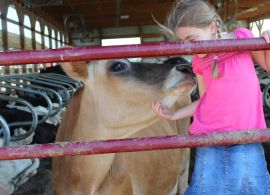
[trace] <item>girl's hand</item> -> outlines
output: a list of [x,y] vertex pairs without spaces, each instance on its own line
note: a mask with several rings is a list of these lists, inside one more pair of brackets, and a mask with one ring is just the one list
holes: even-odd
[[267,43],[270,43],[270,30],[267,30],[262,33],[262,37],[264,38]]
[[159,101],[155,101],[154,103],[153,101],[152,107],[157,114],[162,117],[167,119],[174,120],[175,120],[174,116],[174,112],[171,111],[168,107],[164,105],[160,102]]

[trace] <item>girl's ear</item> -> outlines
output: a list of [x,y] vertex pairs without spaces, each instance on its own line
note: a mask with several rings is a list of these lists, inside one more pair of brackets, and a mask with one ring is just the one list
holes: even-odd
[[212,34],[215,35],[217,34],[217,29],[218,31],[217,27],[216,22],[212,21],[209,25],[210,29]]
[[84,81],[85,80],[88,78],[88,74],[87,63],[82,61],[78,61],[80,62],[64,62],[60,64],[65,73],[72,78],[82,80]]

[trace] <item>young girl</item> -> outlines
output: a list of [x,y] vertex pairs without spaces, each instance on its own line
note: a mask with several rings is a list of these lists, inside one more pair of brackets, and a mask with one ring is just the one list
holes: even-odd
[[[162,117],[173,120],[193,116],[193,121],[190,127],[190,134],[195,134],[215,132],[226,132],[239,130],[258,129],[262,129],[266,128],[263,111],[262,101],[262,97],[252,58],[265,70],[270,70],[270,50],[268,51],[243,51],[204,55],[206,54],[195,55],[192,62],[193,70],[197,77],[200,99],[185,107],[173,112],[159,102],[155,102],[153,105],[154,110]],[[241,194],[250,195],[265,195],[270,194],[270,178],[268,173],[263,149],[260,143],[227,146],[201,147],[196,148],[196,153],[195,166],[191,183],[184,194],[188,195],[190,194],[201,195],[237,195]],[[168,25],[163,27],[169,34],[174,35],[182,41],[215,40],[221,38],[240,39],[253,37],[252,33],[248,30],[243,28],[238,28],[231,33],[225,36],[221,35],[221,19],[215,11],[206,1],[200,0],[180,0],[171,13],[168,18]],[[268,44],[270,37],[270,31],[265,31],[262,35]]]

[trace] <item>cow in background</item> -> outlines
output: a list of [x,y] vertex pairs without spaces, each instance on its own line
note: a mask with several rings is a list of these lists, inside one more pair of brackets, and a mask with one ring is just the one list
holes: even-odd
[[[177,105],[181,107],[190,103],[190,94],[195,84],[190,69],[185,66],[168,64],[169,65],[160,64],[132,63],[126,60],[101,60],[88,63],[83,62],[63,63],[62,67],[70,77],[84,81],[85,86],[73,98],[69,105],[58,130],[56,138],[56,142],[77,141],[88,141],[137,137],[164,136],[187,133],[189,123],[188,119],[180,121],[170,121],[162,119],[155,114],[151,106],[152,102],[157,99],[161,100],[164,104],[170,107]],[[96,194],[103,195],[159,195],[169,194],[177,184],[178,179],[180,174],[179,182],[183,192],[187,184],[188,175],[189,149],[172,149],[170,150],[150,151],[126,153],[78,156],[54,158],[52,166],[54,190],[59,195],[92,195]]]
[[[18,187],[25,183],[27,180],[37,173],[37,170],[39,167],[40,162],[39,159],[19,159],[15,160],[0,160],[0,194],[3,195],[10,195],[14,193],[14,191],[18,189]],[[33,134],[22,140],[14,141],[10,141],[10,146],[13,146],[26,145],[31,143],[33,138]],[[19,128],[15,130],[15,135],[22,135],[26,133],[24,129]],[[0,147],[2,147],[4,142],[2,138],[0,138]]]

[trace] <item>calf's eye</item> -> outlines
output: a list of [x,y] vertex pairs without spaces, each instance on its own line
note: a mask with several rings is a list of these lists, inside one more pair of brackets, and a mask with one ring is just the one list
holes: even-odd
[[112,72],[120,72],[126,70],[128,66],[127,65],[126,63],[122,62],[115,62],[110,66],[109,70]]

